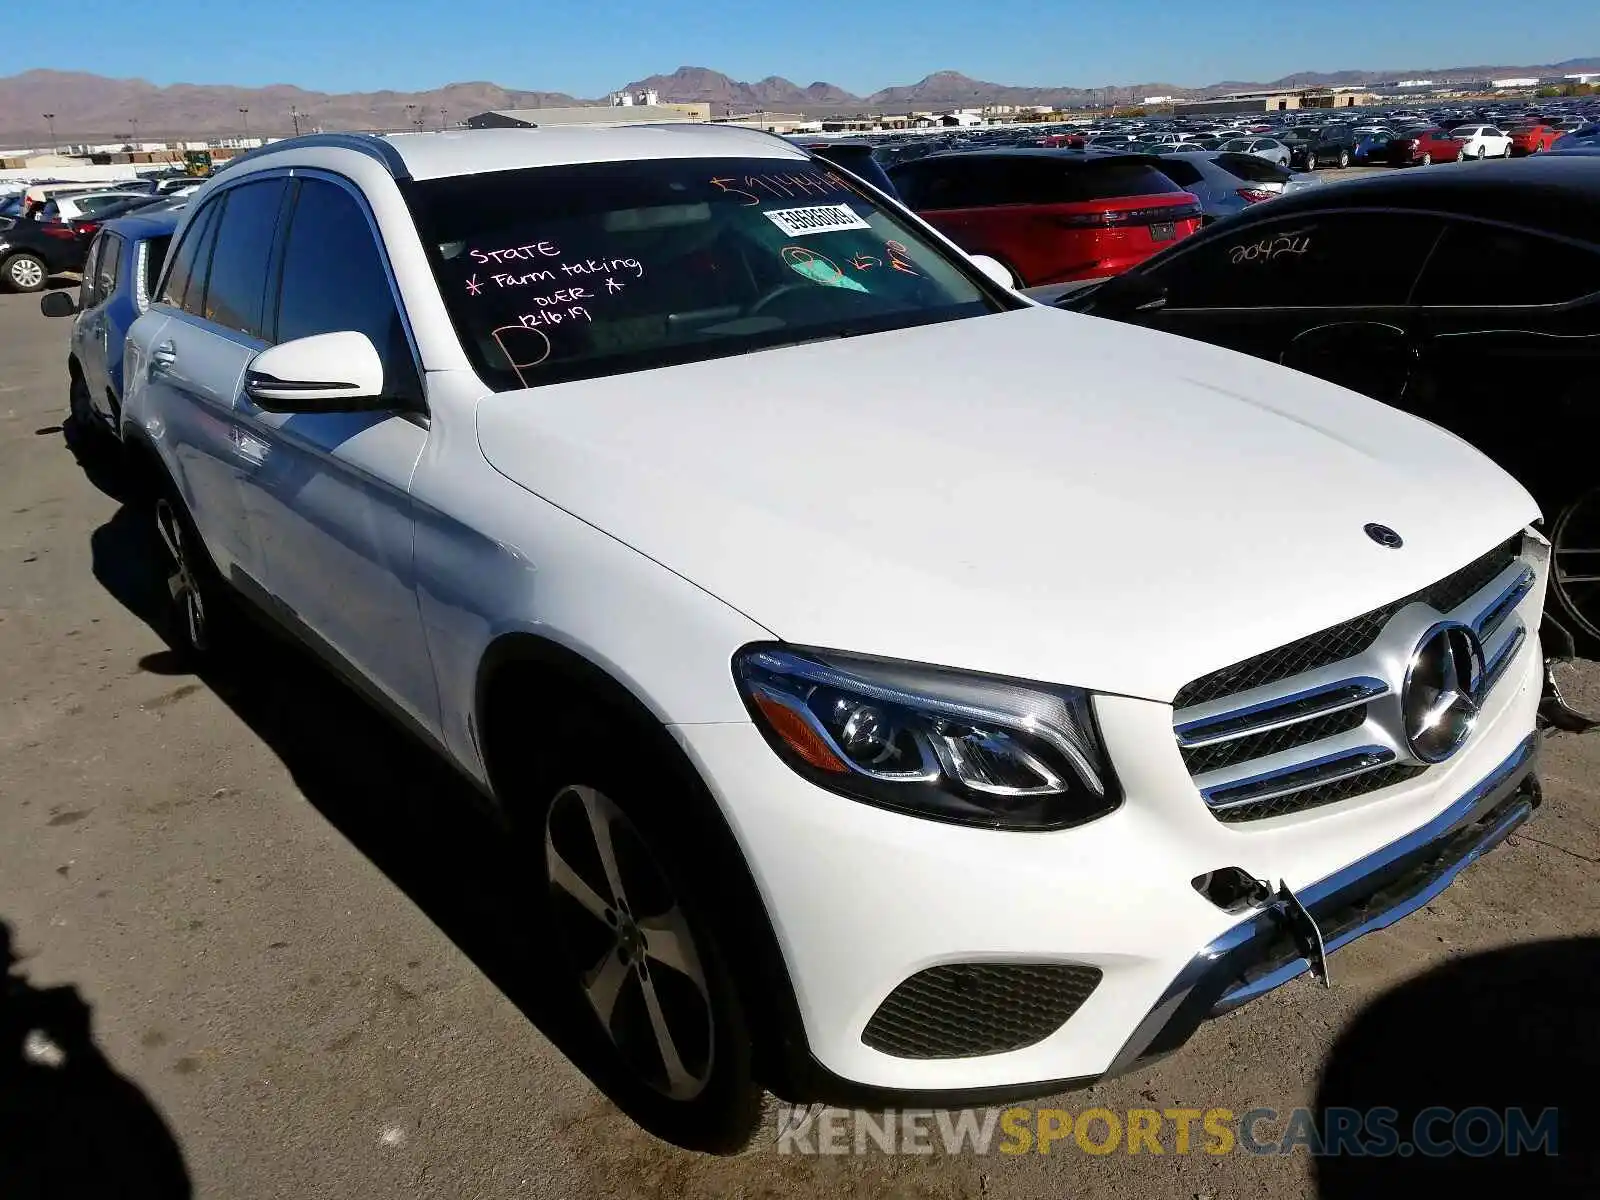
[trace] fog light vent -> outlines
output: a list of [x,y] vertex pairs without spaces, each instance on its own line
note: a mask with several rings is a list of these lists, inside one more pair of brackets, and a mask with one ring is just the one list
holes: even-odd
[[1073,964],[946,964],[923,970],[900,983],[874,1014],[862,1034],[863,1044],[896,1057],[921,1059],[969,1057],[1010,1051],[1039,1042],[1057,1030],[1085,1001],[1103,977],[1100,968]]

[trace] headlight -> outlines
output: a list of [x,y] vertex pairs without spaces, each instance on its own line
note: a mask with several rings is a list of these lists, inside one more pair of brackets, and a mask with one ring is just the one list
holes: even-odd
[[851,798],[927,818],[1006,829],[1059,829],[1102,816],[1119,804],[1085,691],[826,651],[757,645],[743,649],[734,659],[735,679],[758,728],[788,765],[815,784]]

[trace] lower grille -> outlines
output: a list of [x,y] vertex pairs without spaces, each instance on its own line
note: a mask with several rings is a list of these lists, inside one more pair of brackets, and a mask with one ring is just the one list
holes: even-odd
[[895,1057],[915,1059],[959,1058],[1006,1052],[1034,1044],[1054,1033],[1085,1002],[1103,976],[1097,967],[1069,964],[948,964],[925,969],[900,983],[874,1014],[861,1035],[863,1044]]

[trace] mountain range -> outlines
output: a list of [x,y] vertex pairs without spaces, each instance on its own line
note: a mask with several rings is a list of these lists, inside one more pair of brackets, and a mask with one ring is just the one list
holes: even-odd
[[[488,82],[464,82],[420,92],[323,93],[284,84],[258,88],[180,83],[162,87],[140,80],[40,69],[0,78],[0,145],[42,144],[52,139],[43,113],[53,114],[54,141],[99,141],[244,134],[288,134],[298,111],[301,130],[436,128],[490,109],[549,107],[590,103],[563,93],[512,89]],[[656,89],[662,101],[709,102],[714,116],[756,110],[825,114],[846,111],[897,111],[1004,104],[1127,104],[1151,95],[1216,95],[1234,91],[1356,85],[1375,80],[1426,78],[1442,81],[1600,72],[1600,57],[1538,65],[1387,69],[1382,71],[1303,72],[1264,82],[1231,80],[1198,87],[1154,81],[1106,86],[1019,86],[980,81],[954,71],[938,71],[912,84],[891,86],[861,97],[822,80],[803,86],[776,75],[746,83],[707,68],[688,66],[628,83],[624,90]]]

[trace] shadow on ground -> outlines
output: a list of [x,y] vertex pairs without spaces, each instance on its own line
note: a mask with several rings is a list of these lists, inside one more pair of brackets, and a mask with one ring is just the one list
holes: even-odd
[[[1410,1142],[1422,1116],[1430,1143],[1460,1143],[1444,1154],[1332,1155],[1317,1159],[1318,1195],[1325,1200],[1368,1200],[1391,1195],[1570,1197],[1600,1195],[1600,1143],[1593,1121],[1600,1112],[1594,1096],[1600,1076],[1600,938],[1573,938],[1514,946],[1456,959],[1391,991],[1368,1006],[1342,1034],[1328,1056],[1317,1095],[1320,1127],[1326,1129],[1329,1109],[1394,1109],[1399,1142]],[[1534,1133],[1519,1154],[1490,1143],[1493,1121],[1484,1115],[1458,1124],[1435,1108],[1461,1114],[1472,1108],[1486,1109],[1509,1128],[1508,1111],[1521,1110]],[[1554,1130],[1554,1146],[1529,1147],[1546,1128]],[[1538,1125],[1542,1115],[1554,1109],[1545,1128]]]
[[[577,1068],[624,1109],[629,1109],[566,975],[539,968],[552,961],[538,928],[531,926],[523,889],[542,876],[518,849],[513,833],[471,784],[347,687],[302,648],[247,621],[238,621],[225,652],[197,667],[189,655],[172,648],[144,656],[139,668],[161,676],[196,675],[282,760],[307,800],[421,909]],[[92,574],[108,592],[173,646],[179,645],[169,628],[170,610],[160,568],[161,550],[147,502],[132,498],[91,535]]]
[[9,1200],[80,1197],[102,1200],[179,1200],[192,1194],[180,1147],[159,1114],[137,1086],[116,1072],[93,1041],[90,1009],[72,986],[36,988],[16,970],[9,927],[0,922],[0,955],[5,971],[0,1003],[0,1192]]

